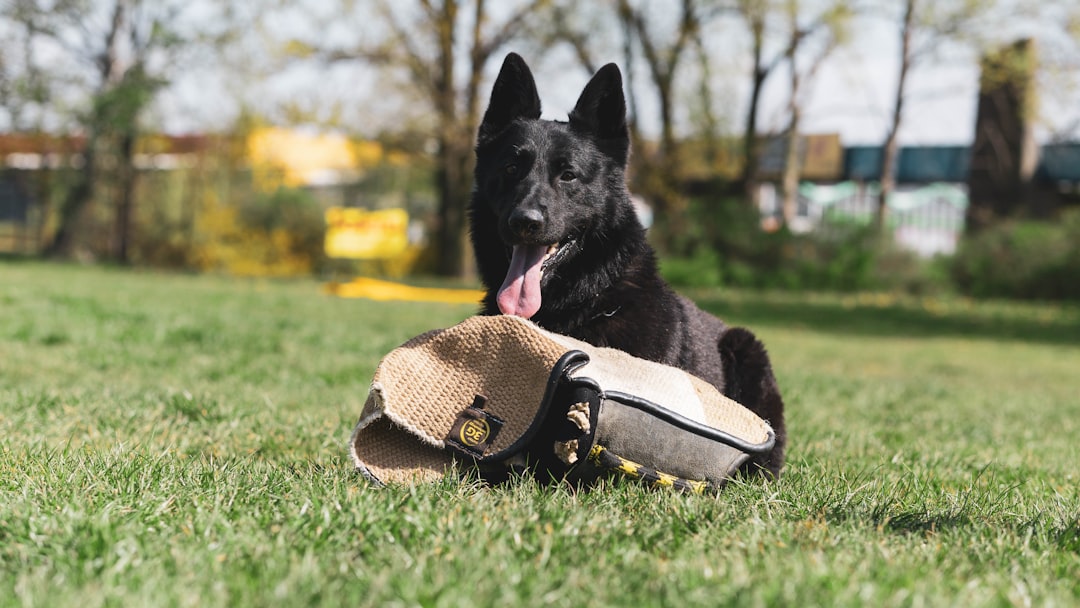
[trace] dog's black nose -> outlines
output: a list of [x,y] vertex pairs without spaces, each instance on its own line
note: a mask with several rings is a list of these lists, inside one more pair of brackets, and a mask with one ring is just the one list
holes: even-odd
[[520,237],[527,238],[535,236],[543,230],[544,220],[542,213],[536,209],[524,209],[518,208],[513,211],[508,220],[509,227],[512,232]]

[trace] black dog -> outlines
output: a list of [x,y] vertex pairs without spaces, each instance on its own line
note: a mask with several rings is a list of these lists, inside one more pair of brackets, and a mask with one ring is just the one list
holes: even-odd
[[630,145],[621,75],[614,63],[602,67],[585,87],[566,123],[540,120],[541,108],[533,76],[521,57],[511,52],[504,61],[479,130],[474,192],[470,207],[471,237],[481,278],[487,288],[483,314],[510,314],[529,318],[545,329],[684,369],[709,382],[771,423],[776,433],[776,446],[769,455],[750,464],[777,476],[782,466],[786,439],[782,401],[765,348],[749,330],[729,327],[675,292],[658,275],[655,256],[631,204],[625,178]]

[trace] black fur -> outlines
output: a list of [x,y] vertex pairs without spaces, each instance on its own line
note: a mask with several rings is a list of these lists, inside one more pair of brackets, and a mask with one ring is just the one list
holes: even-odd
[[751,467],[778,475],[782,467],[786,440],[782,400],[764,346],[747,329],[731,328],[673,291],[659,276],[654,253],[630,202],[625,173],[630,147],[621,77],[614,63],[602,67],[586,86],[567,122],[540,120],[540,102],[531,72],[521,57],[512,53],[506,57],[479,130],[474,192],[470,207],[471,237],[481,278],[487,288],[483,314],[501,314],[496,296],[509,270],[512,246],[565,244],[544,271],[541,283],[542,304],[532,320],[546,329],[681,368],[703,378],[771,423],[777,435],[776,448],[766,457],[754,460]]

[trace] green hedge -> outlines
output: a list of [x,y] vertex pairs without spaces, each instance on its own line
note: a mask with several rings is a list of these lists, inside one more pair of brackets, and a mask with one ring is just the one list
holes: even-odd
[[964,293],[976,297],[1001,297],[1027,299],[1080,300],[1080,209],[1064,213],[1057,222],[1008,221],[986,229],[980,233],[963,241],[951,264],[951,275],[958,289]]
[[674,285],[684,287],[738,287],[840,291],[881,290],[920,294],[954,292],[975,297],[1080,301],[1080,209],[1066,211],[1056,221],[1009,220],[962,239],[956,255],[925,260],[876,235],[870,226],[834,222],[810,234],[793,234],[784,230],[767,234],[760,229],[756,212],[734,200],[719,199],[710,205],[698,200],[691,203],[689,210],[692,220],[677,249],[661,257],[661,273]]
[[697,288],[722,286],[796,290],[803,289],[846,292],[874,290],[902,291],[919,294],[949,291],[948,279],[939,260],[922,260],[889,244],[879,243],[868,233],[858,232],[839,239],[805,235],[764,235],[767,242],[757,256],[724,255],[714,249],[703,247],[686,257],[661,257],[661,274],[675,286]]

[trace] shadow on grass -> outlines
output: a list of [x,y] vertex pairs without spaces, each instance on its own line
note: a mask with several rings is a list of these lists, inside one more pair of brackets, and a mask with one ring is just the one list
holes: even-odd
[[1002,521],[1001,517],[983,516],[945,509],[940,511],[926,510],[907,510],[885,514],[877,513],[868,515],[864,518],[857,518],[848,512],[829,511],[825,514],[824,519],[834,525],[847,525],[857,520],[872,523],[880,532],[902,536],[935,534],[948,531],[965,530],[969,531],[988,527],[997,530],[1010,529],[1015,532],[1033,528],[1048,531],[1048,535],[1052,538],[1059,535],[1048,523],[1028,520]]
[[919,512],[910,511],[902,512],[876,522],[883,530],[902,535],[935,533],[947,529],[963,529],[975,527],[978,522],[966,514]]
[[1058,545],[1064,550],[1073,552],[1080,555],[1080,515],[1076,520],[1064,526],[1056,533],[1055,538]]
[[985,304],[960,301],[944,304],[934,301],[905,301],[869,303],[859,302],[860,298],[839,296],[804,298],[797,295],[754,294],[742,293],[730,298],[720,294],[691,294],[701,307],[735,325],[804,328],[832,333],[888,337],[958,337],[1021,341],[1061,345],[1080,345],[1080,307],[1059,304],[995,303]]
[[[1080,520],[1069,522],[1049,520],[1043,516],[1029,517],[999,513],[984,514],[960,512],[948,509],[941,511],[903,511],[883,517],[879,516],[869,518],[882,532],[903,536],[923,536],[952,531],[962,531],[969,534],[977,530],[985,530],[995,536],[1006,530],[1018,538],[1038,536],[1046,543],[1047,548],[1080,554]],[[849,513],[833,513],[826,515],[826,520],[836,524],[845,524],[853,521]]]

